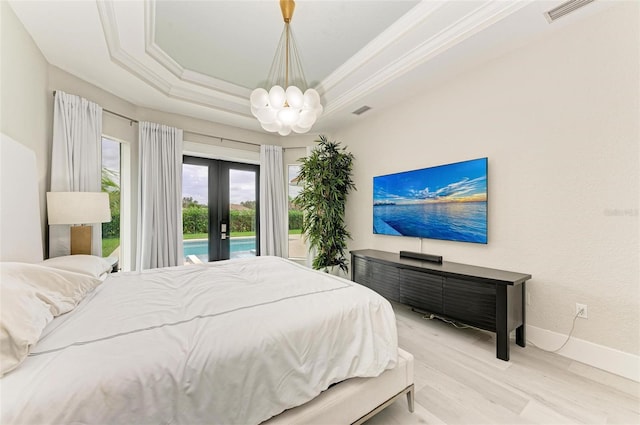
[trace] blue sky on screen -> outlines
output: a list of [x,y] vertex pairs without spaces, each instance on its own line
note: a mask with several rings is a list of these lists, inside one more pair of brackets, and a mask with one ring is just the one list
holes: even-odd
[[487,185],[486,176],[486,158],[474,160],[382,176],[374,177],[374,202],[401,203],[471,201],[486,200]]

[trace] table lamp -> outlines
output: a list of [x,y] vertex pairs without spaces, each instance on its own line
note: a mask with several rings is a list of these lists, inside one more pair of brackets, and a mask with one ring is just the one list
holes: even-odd
[[87,224],[101,223],[111,221],[111,216],[108,193],[104,192],[47,192],[48,225],[54,225],[61,224],[70,225],[70,255],[81,254],[91,255],[92,237],[92,226]]

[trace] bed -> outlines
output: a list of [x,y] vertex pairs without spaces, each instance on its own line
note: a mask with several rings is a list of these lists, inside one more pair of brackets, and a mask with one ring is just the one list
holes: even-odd
[[[68,264],[81,262],[81,257],[43,262],[36,185],[32,197],[23,183],[22,193],[5,189],[8,169],[13,180],[30,177],[16,175],[30,166],[5,167],[6,161],[23,164],[31,157],[27,149],[3,136],[2,155],[1,250],[3,281],[3,311],[12,308],[10,281],[17,292],[30,288],[29,296],[43,303],[50,313],[37,318],[42,331],[28,348],[28,354],[0,379],[0,423],[271,423],[360,423],[404,394],[413,410],[413,357],[398,348],[394,314],[388,302],[374,292],[355,283],[306,268],[278,257],[261,257],[109,275],[100,268],[97,256],[85,260],[92,265],[73,269]],[[39,230],[13,244],[7,220],[14,226],[30,226]],[[11,205],[18,205],[19,215],[9,212]],[[27,209],[37,212],[28,218]],[[8,326],[3,314],[3,331]]]

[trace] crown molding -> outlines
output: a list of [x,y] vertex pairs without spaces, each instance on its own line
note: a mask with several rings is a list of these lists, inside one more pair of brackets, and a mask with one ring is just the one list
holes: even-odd
[[175,77],[184,82],[198,85],[216,92],[214,95],[223,97],[228,101],[243,105],[249,106],[248,99],[252,90],[188,69],[182,66],[163,50],[159,45],[155,43],[155,14],[156,0],[151,0],[144,3],[145,11],[145,50],[149,57],[150,57],[174,75]]
[[[531,3],[534,0],[524,0],[507,2],[491,0],[484,3],[460,19],[409,51],[393,62],[373,74],[368,78],[353,85],[349,90],[345,91],[325,106],[323,116],[327,116],[340,110],[352,102],[383,86],[393,80],[412,70],[419,65],[437,56],[443,52],[457,45],[493,24],[512,14]],[[422,19],[426,18],[434,9],[422,11]],[[369,60],[374,56],[370,53]],[[353,65],[350,71],[353,72]]]
[[[502,1],[498,0],[486,0],[459,19],[396,58],[391,58],[387,65],[373,72],[365,68],[374,60],[383,60],[397,43],[408,37],[414,36],[424,23],[436,12],[447,6],[447,2],[421,2],[322,81],[316,88],[325,101],[324,112],[318,121],[337,112],[444,52],[531,3],[533,0]],[[221,113],[235,115],[236,119],[251,120],[249,98],[251,90],[243,87],[185,68],[163,50],[155,41],[155,16],[156,0],[144,2],[144,31],[140,34],[144,39],[144,57],[140,58],[128,52],[121,41],[114,5],[115,0],[97,1],[97,5],[111,61],[121,67],[167,96],[194,104],[205,106]],[[128,40],[132,45],[143,40]]]
[[[154,5],[145,6],[145,51],[153,60],[171,73],[181,84],[176,84],[163,76],[144,63],[126,50],[121,43],[119,28],[114,8],[114,0],[96,2],[103,29],[104,37],[112,62],[129,72],[167,96],[176,99],[199,105],[206,106],[224,114],[233,114],[236,118],[251,120],[249,99],[250,91],[246,89],[188,70],[184,69],[161,49],[152,42],[154,24],[152,18]],[[201,90],[202,87],[209,89],[208,93]],[[195,83],[198,87],[188,87]]]
[[412,9],[376,38],[334,71],[319,84],[317,90],[324,92],[328,92],[383,51],[391,46],[395,42],[412,31],[435,11],[443,7],[443,3],[439,2],[423,2],[416,6]]
[[165,94],[170,90],[171,86],[168,82],[156,73],[143,65],[142,63],[123,49],[120,42],[117,20],[113,6],[113,1],[101,1],[96,3],[103,29],[105,39],[111,60],[118,65]]

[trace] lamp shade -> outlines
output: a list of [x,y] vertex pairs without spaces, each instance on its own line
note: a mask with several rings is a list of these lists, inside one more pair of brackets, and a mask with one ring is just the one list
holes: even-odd
[[107,222],[111,221],[111,216],[108,193],[104,192],[47,192],[47,199],[48,221],[49,225],[64,224],[86,224]]

